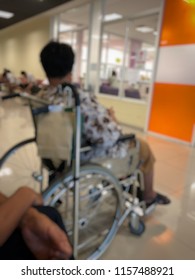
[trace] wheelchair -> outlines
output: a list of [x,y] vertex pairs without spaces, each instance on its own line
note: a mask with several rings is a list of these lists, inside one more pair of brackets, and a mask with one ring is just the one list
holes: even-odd
[[[42,193],[45,205],[49,205],[54,207],[60,212],[67,230],[69,237],[73,244],[74,252],[75,257],[79,259],[98,259],[106,251],[121,225],[127,218],[129,227],[131,233],[137,236],[141,236],[145,230],[144,217],[150,213],[156,207],[153,203],[148,209],[143,198],[144,184],[143,175],[139,168],[139,144],[134,135],[123,136],[119,141],[134,141],[134,147],[129,150],[129,154],[124,158],[118,159],[108,158],[104,159],[100,158],[86,164],[80,164],[80,155],[92,148],[84,145],[81,148],[81,119],[79,97],[75,88],[71,85],[69,85],[75,97],[75,122],[73,147],[71,155],[71,160],[64,161],[62,165],[53,168],[45,161],[47,170],[43,165],[41,160],[25,175],[27,179],[37,185]],[[28,139],[16,145],[7,152],[0,160],[0,172],[6,170],[5,167],[18,152],[22,153],[27,148],[32,145],[37,158],[37,151],[38,135],[34,138]],[[36,125],[35,116],[43,116],[56,110],[52,105],[45,105],[34,108],[30,107],[35,125]],[[19,94],[18,96],[25,98],[32,101],[30,96]],[[28,170],[31,160],[27,161],[25,164]],[[19,172],[22,178],[24,171],[19,168]],[[64,108],[58,106],[58,110],[64,110]],[[21,162],[27,159],[23,155]],[[34,96],[33,101],[39,101]],[[16,157],[13,162],[16,163],[18,159]],[[49,179],[53,176],[52,180]]]

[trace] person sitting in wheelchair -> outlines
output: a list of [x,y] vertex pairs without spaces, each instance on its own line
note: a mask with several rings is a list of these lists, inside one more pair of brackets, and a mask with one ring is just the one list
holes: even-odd
[[[86,159],[98,157],[105,157],[122,158],[126,156],[131,146],[132,142],[118,142],[119,137],[122,135],[122,130],[117,121],[116,120],[113,110],[104,108],[103,106],[99,104],[95,96],[91,93],[84,92],[79,90],[81,105],[81,112],[84,118],[83,128],[84,136],[88,143],[95,147],[90,152],[85,155]],[[42,98],[49,99],[54,104],[67,104],[66,94],[65,83],[71,83],[71,74],[75,57],[73,50],[68,44],[56,42],[52,41],[45,45],[40,54],[40,60],[49,82],[52,89],[42,95]],[[145,188],[144,193],[144,199],[147,205],[154,203],[165,205],[170,203],[170,199],[163,195],[154,191],[153,182],[154,168],[155,158],[149,146],[145,141],[138,139],[140,143],[140,150],[139,155],[141,164],[139,168],[143,172],[144,178],[144,184]]]

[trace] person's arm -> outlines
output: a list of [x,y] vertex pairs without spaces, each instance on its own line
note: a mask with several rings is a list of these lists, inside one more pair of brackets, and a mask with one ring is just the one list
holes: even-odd
[[72,254],[72,248],[66,234],[60,227],[44,214],[41,213],[34,208],[30,208],[26,213],[22,219],[20,226],[21,231],[25,242],[33,254],[37,259],[69,259]]
[[39,195],[32,190],[32,189],[26,187],[22,187],[16,191],[11,197],[7,198],[2,194],[0,194],[0,223],[1,227],[0,234],[0,246],[2,246],[19,224],[23,216],[26,212],[33,204],[37,204],[37,199],[39,199]]
[[0,207],[2,203],[5,202],[6,198],[7,199],[5,195],[0,192]]
[[37,259],[68,259],[72,254],[72,248],[64,231],[60,229],[61,228],[45,215],[41,213],[31,206],[34,205],[41,204],[42,200],[39,194],[35,193],[34,191],[27,187],[22,187],[14,194],[9,198],[0,193],[0,221],[1,225],[0,238],[0,246],[2,246],[12,233],[17,227],[20,229],[26,244]]
[[112,120],[118,124],[118,121],[116,117],[114,109],[111,107],[112,108],[108,108],[107,111],[109,115],[112,119]]

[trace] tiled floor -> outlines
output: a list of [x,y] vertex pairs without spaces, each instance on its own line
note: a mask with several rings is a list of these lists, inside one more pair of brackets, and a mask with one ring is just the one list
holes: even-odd
[[[146,232],[140,237],[136,237],[130,234],[127,224],[123,224],[114,240],[109,248],[101,259],[195,259],[195,174],[194,170],[195,164],[195,149],[185,145],[170,142],[154,137],[146,135],[142,135],[138,132],[136,132],[148,141],[156,157],[155,172],[155,189],[166,194],[171,198],[172,202],[169,206],[158,206],[152,214],[146,218]],[[0,105],[0,157],[10,147],[19,141],[33,136],[34,132],[29,111],[27,106],[21,106],[20,100],[7,101]],[[1,190],[4,186],[4,191],[10,194],[13,190],[9,188],[9,184],[5,187],[5,177],[9,175],[9,170],[3,172],[0,170],[0,184]],[[129,128],[125,128],[126,132],[131,130]]]

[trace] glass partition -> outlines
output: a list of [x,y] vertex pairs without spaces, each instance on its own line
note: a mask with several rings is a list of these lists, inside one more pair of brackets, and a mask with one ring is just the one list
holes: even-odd
[[88,30],[90,11],[90,4],[86,4],[72,9],[60,14],[59,35],[59,41],[67,43],[71,45],[75,52],[75,62],[73,72],[73,80],[80,88],[84,87],[86,73],[87,71],[87,65],[88,43]]
[[[123,0],[122,5],[120,0],[105,0],[105,13],[102,19],[102,33],[99,38],[101,38],[100,65],[98,69],[99,75],[99,93],[117,96],[137,100],[147,101],[150,91],[153,74],[156,49],[156,37],[158,28],[159,14],[162,0],[148,0],[144,1],[140,0]],[[91,17],[90,12],[91,2],[66,11],[60,15],[59,34],[60,41],[71,44],[76,54],[76,60],[73,73],[73,81],[83,88],[87,83],[87,76],[90,70],[93,65],[89,65],[88,60],[90,51],[89,46],[89,27],[91,23],[89,21]]]
[[147,101],[150,92],[154,68],[156,48],[156,42],[161,0],[154,1],[150,0],[145,1],[137,0],[136,2],[131,0],[128,1],[124,0],[122,6],[120,0],[106,0],[106,10],[103,25],[102,47],[101,54],[101,63],[100,82],[99,93],[104,94],[113,95],[121,97],[132,98],[138,100]]
[[107,89],[109,92],[109,87],[107,86],[112,86],[113,90],[113,95],[120,96],[120,91],[122,79],[123,64],[124,58],[124,37],[122,37],[110,34],[104,31],[103,35],[102,40],[103,38],[102,45],[101,55],[100,88],[100,93],[107,93]]

